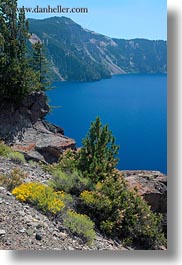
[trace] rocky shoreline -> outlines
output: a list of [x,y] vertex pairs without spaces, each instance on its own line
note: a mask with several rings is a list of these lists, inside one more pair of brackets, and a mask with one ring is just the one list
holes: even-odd
[[[26,159],[26,163],[16,162],[11,159],[0,157],[0,176],[9,174],[13,169],[18,168],[26,173],[26,177],[25,182],[39,182],[45,184],[52,176],[42,168],[38,162],[44,164],[57,162],[60,156],[68,147],[76,151],[76,144],[74,140],[64,136],[64,130],[57,126],[51,124],[43,119],[49,111],[49,107],[47,103],[47,98],[43,92],[34,92],[25,99],[19,107],[6,102],[1,103],[0,122],[0,139],[17,151],[23,153]],[[44,215],[29,204],[18,202],[12,194],[0,185],[0,249],[4,249],[19,250],[23,249],[42,250],[128,250],[123,247],[121,242],[117,242],[103,237],[97,230],[97,235],[94,244],[91,246],[84,244],[80,238],[72,234],[62,225],[61,221]],[[148,203],[153,211],[164,215],[163,229],[167,234],[167,224],[166,220],[167,212],[167,176],[157,171],[139,171],[122,171],[128,183],[128,189],[132,190],[137,188],[138,192]]]

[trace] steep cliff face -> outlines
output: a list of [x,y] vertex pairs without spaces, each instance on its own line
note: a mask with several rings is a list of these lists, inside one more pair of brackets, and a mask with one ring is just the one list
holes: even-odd
[[41,40],[44,44],[45,49],[50,62],[52,69],[59,79],[69,80],[88,81],[98,80],[104,78],[108,78],[115,74],[134,73],[166,73],[167,69],[167,45],[166,41],[155,41],[143,39],[135,39],[131,40],[119,39],[113,39],[108,37],[83,28],[70,19],[65,17],[54,17],[46,19],[40,20],[31,19],[29,20],[30,32],[32,36],[30,40],[33,44],[36,40]]
[[33,92],[24,99],[19,106],[8,102],[1,102],[0,121],[0,139],[13,146],[14,149],[23,152],[27,158],[35,160],[40,160],[44,162],[52,163],[57,161],[60,155],[65,149],[70,148],[75,149],[76,145],[74,140],[64,136],[64,130],[57,126],[51,124],[45,121],[44,118],[49,111],[49,107],[47,103],[47,99],[46,95],[42,92]]

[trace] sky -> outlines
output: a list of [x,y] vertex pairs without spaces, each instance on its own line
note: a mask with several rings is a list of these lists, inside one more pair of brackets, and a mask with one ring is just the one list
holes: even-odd
[[88,8],[89,12],[86,14],[58,14],[60,13],[53,14],[49,13],[45,14],[26,13],[27,17],[35,18],[39,19],[54,16],[61,16],[63,15],[72,19],[84,28],[112,37],[125,39],[142,38],[159,40],[158,39],[167,40],[167,0],[42,0],[18,0],[18,7],[24,6],[34,8],[38,5],[38,6],[43,8],[48,6],[55,7],[59,5],[70,8],[77,7],[83,7]]

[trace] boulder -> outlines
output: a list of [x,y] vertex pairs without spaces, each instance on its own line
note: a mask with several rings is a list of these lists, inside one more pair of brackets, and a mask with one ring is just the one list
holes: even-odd
[[146,171],[142,170],[144,171],[124,171],[124,174],[126,178],[128,185],[128,187],[131,191],[135,188],[137,188],[138,193],[146,200],[151,207],[151,209],[155,212],[165,214],[167,213],[167,176],[158,171]]
[[23,153],[27,159],[49,163],[57,162],[61,153],[67,148],[76,149],[76,144],[74,140],[64,136],[64,131],[63,129],[44,120],[44,118],[49,111],[49,107],[47,103],[47,97],[44,92],[33,92],[25,98],[18,106],[14,104],[7,102],[1,102],[0,110],[0,139],[4,140],[8,144],[12,146],[14,150],[19,151]]
[[142,196],[146,202],[150,205],[153,212],[162,214],[163,218],[162,219],[162,227],[163,231],[167,237],[167,176],[158,171],[147,171],[143,170],[141,171],[125,171],[123,172],[125,176],[127,181],[128,187],[131,190],[137,189],[138,194]]

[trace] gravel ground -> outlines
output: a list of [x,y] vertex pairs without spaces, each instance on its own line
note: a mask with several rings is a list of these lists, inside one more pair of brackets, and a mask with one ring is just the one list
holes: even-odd
[[[83,243],[81,239],[73,235],[67,230],[62,225],[59,221],[56,222],[50,219],[29,205],[15,200],[15,197],[3,187],[0,186],[0,250],[23,250],[27,249],[34,250],[127,250],[116,242],[104,238],[98,233],[94,245],[90,247]],[[24,164],[20,166],[22,170],[25,170],[28,174],[26,181],[38,181],[44,183],[50,178],[50,175],[44,172],[39,166],[35,165]],[[19,166],[8,159],[0,158],[0,174],[4,174],[10,172],[14,168]]]

